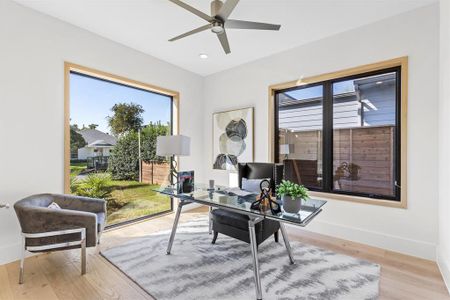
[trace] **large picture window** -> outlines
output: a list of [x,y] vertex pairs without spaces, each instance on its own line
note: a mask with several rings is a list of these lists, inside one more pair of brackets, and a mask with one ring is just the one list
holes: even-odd
[[402,125],[402,65],[375,70],[334,77],[312,83],[298,84],[296,86],[274,90],[273,97],[273,114],[274,121],[273,156],[274,162],[285,164],[285,178],[304,185],[313,191],[401,202],[402,161],[401,157]]
[[169,183],[169,161],[164,157],[156,157],[156,137],[162,135],[170,135],[176,132],[177,116],[176,111],[178,96],[176,92],[170,92],[126,79],[81,67],[66,64],[66,192],[82,196],[106,199],[108,208],[107,225],[111,226],[130,222],[172,210],[172,198],[157,194],[154,189]]

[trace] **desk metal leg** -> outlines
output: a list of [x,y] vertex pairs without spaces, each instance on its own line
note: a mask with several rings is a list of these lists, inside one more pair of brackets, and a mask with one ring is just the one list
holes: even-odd
[[285,228],[284,224],[281,222],[279,222],[280,226],[280,228],[284,242],[285,246],[287,250],[288,254],[291,264],[295,264],[295,260],[294,260],[290,244]]
[[209,234],[212,234],[212,211],[213,209],[210,205],[209,210]]
[[183,204],[183,202],[180,202],[178,205],[172,229],[168,245],[167,252],[168,256],[170,254],[174,239],[178,224],[182,208]]
[[248,225],[249,223],[249,232],[251,248],[252,252],[253,264],[254,277],[255,281],[256,293],[256,297],[258,300],[262,299],[262,292],[260,275],[258,258],[257,247],[257,243],[255,231],[255,224],[259,222],[259,220],[249,220]]

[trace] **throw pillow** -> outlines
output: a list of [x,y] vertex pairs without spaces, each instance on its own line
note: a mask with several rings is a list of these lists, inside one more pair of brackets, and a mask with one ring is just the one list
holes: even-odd
[[48,208],[53,209],[61,209],[61,208],[57,203],[53,202],[48,206]]

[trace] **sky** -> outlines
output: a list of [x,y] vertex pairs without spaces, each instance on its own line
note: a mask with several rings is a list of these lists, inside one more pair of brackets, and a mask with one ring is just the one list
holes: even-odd
[[164,124],[170,121],[170,97],[117,84],[72,73],[70,74],[70,125],[76,124],[81,128],[83,124],[87,127],[90,124],[98,124],[97,129],[106,133],[110,133],[110,129],[108,126],[106,116],[112,116],[111,108],[115,103],[131,103],[140,104],[145,111],[142,115],[144,121],[144,125],[153,122],[161,121]]
[[[323,85],[319,85],[306,88],[301,88],[284,93],[292,97],[300,100],[303,99],[308,99],[312,98],[321,97],[323,93]],[[346,92],[354,92],[354,82],[355,81],[351,80],[344,81],[333,83],[333,91],[334,95],[339,94]]]

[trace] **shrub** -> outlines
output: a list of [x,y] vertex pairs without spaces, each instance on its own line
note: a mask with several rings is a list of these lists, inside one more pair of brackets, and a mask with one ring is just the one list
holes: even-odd
[[110,186],[111,184],[111,179],[109,175],[105,174],[90,174],[84,179],[80,180],[76,180],[76,184],[71,185],[71,191],[73,185],[73,191],[76,195],[94,198],[109,199],[111,194]]
[[76,176],[72,176],[72,175],[71,173],[70,180],[70,191],[72,194],[76,194],[76,193],[78,186],[78,179],[77,181]]
[[160,162],[165,160],[165,157],[160,157],[156,155],[156,141],[158,136],[164,136],[170,134],[170,129],[168,124],[164,125],[160,122],[154,123],[156,124],[151,123],[143,128],[141,138],[142,160],[147,162],[152,161],[158,161]]
[[110,155],[108,163],[108,170],[111,174],[114,180],[136,180],[139,176],[139,165],[138,140],[137,133],[133,132],[129,132],[119,138]]

